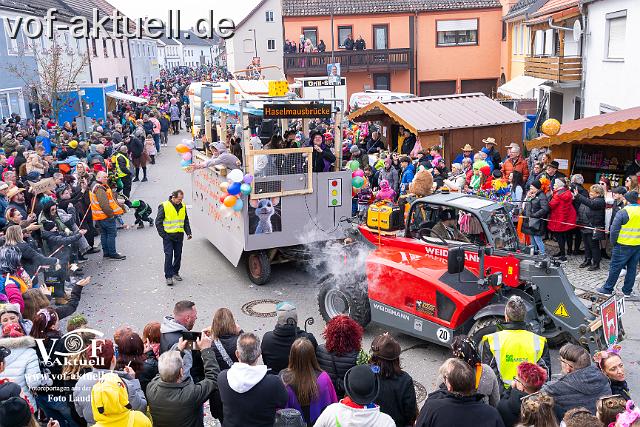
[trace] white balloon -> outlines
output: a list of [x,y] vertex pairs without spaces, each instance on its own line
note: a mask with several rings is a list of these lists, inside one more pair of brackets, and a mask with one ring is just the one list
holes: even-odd
[[244,178],[244,175],[241,169],[233,169],[227,176],[228,179],[234,182],[242,182]]

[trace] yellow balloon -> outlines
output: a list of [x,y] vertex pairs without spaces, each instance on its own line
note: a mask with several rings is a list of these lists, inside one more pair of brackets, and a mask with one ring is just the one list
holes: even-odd
[[541,129],[544,134],[548,136],[554,136],[558,134],[560,130],[561,125],[559,121],[555,119],[551,118],[552,119],[548,119],[542,124]]
[[224,203],[225,206],[230,208],[233,207],[236,202],[237,198],[238,197],[230,195],[225,198],[223,203]]
[[176,150],[177,152],[182,154],[190,151],[190,148],[183,144],[179,144],[176,146]]

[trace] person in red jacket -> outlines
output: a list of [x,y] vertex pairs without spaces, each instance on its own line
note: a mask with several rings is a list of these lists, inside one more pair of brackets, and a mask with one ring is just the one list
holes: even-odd
[[553,190],[553,194],[549,202],[550,213],[548,226],[548,230],[555,233],[559,247],[559,252],[555,256],[561,260],[566,262],[566,246],[567,240],[572,231],[576,226],[577,213],[573,205],[573,196],[567,186],[566,178],[558,178],[554,180]]

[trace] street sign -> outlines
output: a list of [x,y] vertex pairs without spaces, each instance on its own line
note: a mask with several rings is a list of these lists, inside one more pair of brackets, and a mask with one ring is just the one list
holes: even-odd
[[[322,79],[312,80],[304,80],[303,82],[303,86],[306,87],[317,87],[330,86],[334,86],[334,84],[330,83],[328,78],[320,78]],[[342,77],[341,77],[339,82],[335,85],[337,86],[341,86],[346,85],[346,78]]]
[[321,104],[311,103],[309,104],[264,104],[263,109],[263,118],[267,119],[270,118],[331,118],[331,104]]
[[618,341],[618,335],[619,331],[618,322],[618,310],[616,298],[614,296],[600,306],[603,331],[606,345],[608,347],[614,344]]
[[269,81],[268,86],[268,90],[269,96],[276,97],[281,97],[285,96],[289,91],[289,83],[286,81]]

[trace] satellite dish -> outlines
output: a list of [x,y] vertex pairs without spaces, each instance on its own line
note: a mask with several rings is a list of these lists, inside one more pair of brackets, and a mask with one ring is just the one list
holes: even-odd
[[580,19],[576,19],[578,20],[574,21],[573,28],[573,39],[576,43],[580,42],[580,39],[583,31]]

